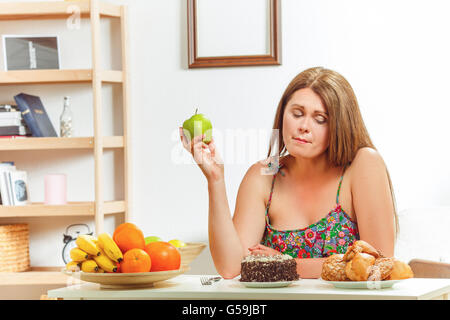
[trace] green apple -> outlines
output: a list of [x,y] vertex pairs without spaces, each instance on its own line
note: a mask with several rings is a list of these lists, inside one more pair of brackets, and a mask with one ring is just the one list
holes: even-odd
[[204,143],[209,144],[212,138],[212,125],[210,120],[206,118],[203,114],[197,114],[198,109],[196,109],[195,114],[190,118],[183,122],[183,131],[188,140],[192,140],[196,136],[204,134],[205,136],[203,140]]
[[160,237],[156,236],[149,236],[144,238],[145,242],[145,244],[147,244],[153,242],[163,241]]

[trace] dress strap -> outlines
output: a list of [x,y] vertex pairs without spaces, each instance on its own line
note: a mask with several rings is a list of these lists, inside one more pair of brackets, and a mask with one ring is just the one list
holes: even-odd
[[[279,166],[278,164],[278,169],[273,176],[271,187],[271,189],[268,201],[266,208],[265,214],[267,222],[268,222],[268,213],[272,198],[274,186],[275,180],[278,172],[284,176],[284,174],[283,172],[279,170],[283,165],[284,164],[280,164]],[[273,164],[271,161],[268,165],[269,169]]]
[[347,167],[344,167],[343,172],[340,179],[338,188],[336,198],[336,204],[339,205],[339,198],[342,182],[346,168]]

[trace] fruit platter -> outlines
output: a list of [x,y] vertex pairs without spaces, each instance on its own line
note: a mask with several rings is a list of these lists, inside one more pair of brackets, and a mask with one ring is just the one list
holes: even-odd
[[186,243],[177,239],[166,241],[156,236],[144,237],[142,230],[132,223],[123,223],[116,228],[112,236],[104,231],[96,237],[92,235],[79,235],[75,241],[76,245],[70,252],[71,261],[66,264],[63,273],[80,280],[100,284],[103,288],[118,287],[151,287],[156,282],[167,280],[184,273],[190,269],[189,265],[201,252],[207,245],[203,243]]
[[110,288],[123,289],[130,288],[153,287],[154,283],[170,279],[182,274],[189,270],[189,266],[182,266],[179,270],[161,271],[153,272],[131,273],[94,273],[79,271],[72,271],[64,270],[64,273],[82,281],[90,282],[100,284],[101,288],[109,289]]

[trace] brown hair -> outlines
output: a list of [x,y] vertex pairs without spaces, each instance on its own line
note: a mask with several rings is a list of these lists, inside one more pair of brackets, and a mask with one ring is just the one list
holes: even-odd
[[[327,110],[329,117],[329,146],[326,152],[328,161],[331,166],[344,167],[348,165],[352,162],[360,148],[367,147],[376,149],[371,140],[363,120],[356,97],[352,88],[349,83],[343,76],[336,72],[322,67],[315,67],[306,70],[297,75],[289,84],[282,96],[278,105],[274,121],[273,128],[278,130],[278,153],[280,157],[286,154],[287,150],[284,143],[282,134],[283,128],[283,117],[287,103],[296,91],[305,88],[310,88],[321,98],[323,103]],[[394,191],[389,173],[386,167],[394,208],[395,231],[397,236],[399,228]],[[272,140],[269,146],[268,157],[270,157],[272,152]]]

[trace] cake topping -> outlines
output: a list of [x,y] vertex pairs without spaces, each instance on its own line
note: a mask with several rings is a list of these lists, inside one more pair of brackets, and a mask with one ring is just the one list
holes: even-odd
[[241,261],[246,262],[260,261],[262,262],[281,261],[286,261],[292,259],[293,259],[290,255],[284,254],[280,254],[278,255],[274,255],[270,256],[264,255],[248,255]]

